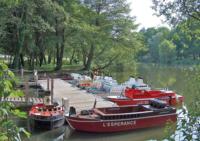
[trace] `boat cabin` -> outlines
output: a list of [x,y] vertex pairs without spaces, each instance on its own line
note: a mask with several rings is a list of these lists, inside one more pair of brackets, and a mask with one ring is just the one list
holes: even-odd
[[35,115],[40,116],[38,115],[43,116],[51,116],[60,115],[58,114],[63,113],[63,108],[59,106],[51,105],[38,104],[38,105],[33,106],[29,113],[29,115]]

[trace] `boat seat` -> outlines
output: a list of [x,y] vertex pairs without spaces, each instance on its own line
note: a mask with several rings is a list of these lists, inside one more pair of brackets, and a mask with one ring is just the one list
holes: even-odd
[[79,113],[82,115],[90,115],[90,112],[87,110],[83,110]]
[[167,103],[163,101],[158,99],[152,99],[154,100],[150,100],[149,103],[152,107],[159,108],[165,108],[167,104],[165,104]]
[[76,110],[72,105],[69,109],[69,115],[75,115],[76,114]]

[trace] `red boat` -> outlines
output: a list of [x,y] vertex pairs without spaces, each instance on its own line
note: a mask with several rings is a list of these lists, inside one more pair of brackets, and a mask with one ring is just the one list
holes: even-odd
[[124,96],[107,96],[106,99],[115,103],[120,106],[123,105],[127,105],[144,104],[148,104],[150,100],[156,98],[165,101],[167,104],[172,105],[176,105],[183,102],[183,96],[179,95],[172,91],[166,90],[141,90],[137,89],[127,88],[124,93]]
[[34,104],[29,112],[29,116],[31,127],[35,128],[46,129],[51,129],[59,127],[63,125],[65,121],[64,116],[64,108],[60,106],[53,105],[37,104],[35,106]]
[[114,132],[132,130],[137,129],[146,128],[165,125],[168,121],[176,122],[177,118],[176,109],[168,106],[165,104],[156,100],[152,100],[149,105],[140,105],[124,106],[118,107],[98,108],[94,108],[91,110],[84,110],[77,114],[75,112],[75,108],[70,107],[70,111],[72,111],[66,119],[71,128],[79,131],[90,132]]

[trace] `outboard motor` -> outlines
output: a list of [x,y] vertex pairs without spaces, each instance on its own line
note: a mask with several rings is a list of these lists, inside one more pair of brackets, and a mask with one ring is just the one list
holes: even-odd
[[70,107],[69,112],[69,116],[77,114],[76,113],[76,109],[74,107]]
[[167,103],[163,101],[158,99],[152,99],[154,100],[150,100],[149,103],[152,107],[159,108],[165,108],[167,104],[165,104]]

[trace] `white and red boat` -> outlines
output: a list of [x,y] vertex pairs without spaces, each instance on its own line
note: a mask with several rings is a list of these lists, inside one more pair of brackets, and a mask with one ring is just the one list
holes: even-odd
[[41,103],[42,104],[37,104],[32,106],[31,110],[29,112],[29,118],[30,124],[32,128],[47,129],[51,129],[59,127],[63,125],[65,121],[64,114],[64,110],[63,106],[59,106],[56,104],[49,104],[49,105]]
[[126,88],[124,95],[116,96],[107,96],[106,99],[115,103],[120,106],[124,105],[128,105],[145,104],[149,104],[149,101],[152,99],[156,98],[164,101],[169,105],[174,105],[172,106],[179,104],[177,103],[182,103],[184,99],[183,96],[179,95],[172,91],[166,90],[143,90],[130,88]]
[[76,114],[75,109],[76,108],[71,108],[69,116],[66,119],[71,128],[79,131],[90,132],[95,132],[99,133],[104,132],[115,132],[131,130],[145,128],[160,126],[166,125],[165,124],[169,121],[176,122],[177,118],[176,109],[168,106],[165,104],[156,100],[152,100],[150,104],[151,105],[140,105],[124,106],[118,107],[96,108],[91,109],[93,110],[88,110],[80,111],[82,112]]

